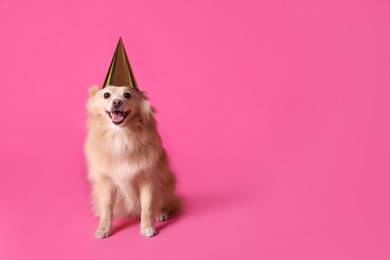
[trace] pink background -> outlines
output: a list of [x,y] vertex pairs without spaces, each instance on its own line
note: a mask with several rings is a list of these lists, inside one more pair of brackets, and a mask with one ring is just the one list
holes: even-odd
[[[390,259],[389,161],[390,149],[390,2],[386,0],[204,1],[59,1],[26,1],[0,0],[0,68],[1,96],[0,175],[0,259],[205,259]],[[103,241],[93,238],[97,222],[90,211],[88,182],[82,149],[85,135],[87,88],[93,84],[102,84],[119,36],[122,36],[140,88],[148,92],[158,111],[159,128],[179,181],[178,188],[187,205],[184,212],[168,222],[158,225],[159,236],[149,239],[139,236],[139,221],[117,220],[113,236]]]

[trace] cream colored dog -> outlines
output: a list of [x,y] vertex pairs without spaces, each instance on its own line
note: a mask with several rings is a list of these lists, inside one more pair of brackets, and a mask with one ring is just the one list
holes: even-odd
[[91,183],[95,214],[100,217],[100,223],[96,233],[96,238],[105,238],[111,234],[112,226],[112,218],[116,216],[141,216],[141,234],[147,237],[156,236],[156,230],[154,226],[154,218],[160,221],[166,220],[169,214],[179,210],[181,203],[175,193],[175,178],[169,166],[167,156],[158,133],[155,119],[153,115],[154,111],[144,93],[133,88],[108,86],[100,90],[98,87],[92,87],[89,91],[89,100],[87,106],[89,116],[88,121],[88,134],[85,146],[85,151],[89,172],[88,177]]

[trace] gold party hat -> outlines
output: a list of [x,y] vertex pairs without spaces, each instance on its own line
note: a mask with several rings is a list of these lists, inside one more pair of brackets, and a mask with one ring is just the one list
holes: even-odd
[[113,57],[111,63],[109,70],[106,77],[102,89],[109,85],[114,86],[127,86],[138,90],[138,87],[133,73],[126,53],[121,37],[120,37]]

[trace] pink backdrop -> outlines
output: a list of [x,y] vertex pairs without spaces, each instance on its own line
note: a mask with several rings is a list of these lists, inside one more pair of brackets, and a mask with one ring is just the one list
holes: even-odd
[[[0,259],[163,259],[390,259],[389,161],[390,149],[390,2],[386,0],[272,1],[107,1],[26,1],[0,0],[0,80],[1,84],[0,187]],[[166,223],[158,225],[159,236],[149,239],[140,237],[138,221],[116,221],[113,237],[103,240],[93,238],[97,222],[90,211],[89,192],[82,149],[85,135],[87,88],[93,84],[102,84],[119,36],[122,36],[140,88],[147,91],[158,110],[159,127],[179,180],[178,188],[187,205],[183,213]]]

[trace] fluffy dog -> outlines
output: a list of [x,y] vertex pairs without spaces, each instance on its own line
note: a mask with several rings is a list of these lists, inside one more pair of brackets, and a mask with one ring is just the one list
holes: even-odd
[[97,86],[89,89],[89,99],[87,104],[88,116],[88,131],[85,150],[88,166],[88,178],[92,186],[92,197],[95,214],[100,217],[100,224],[95,234],[97,238],[105,238],[111,234],[112,226],[112,218],[116,216],[137,216],[141,218],[140,233],[148,238],[157,234],[154,225],[154,217],[159,221],[167,220],[169,214],[178,210],[182,204],[175,194],[175,178],[169,166],[167,156],[158,133],[154,113],[154,109],[150,104],[144,92],[133,88],[108,86],[100,90]]

